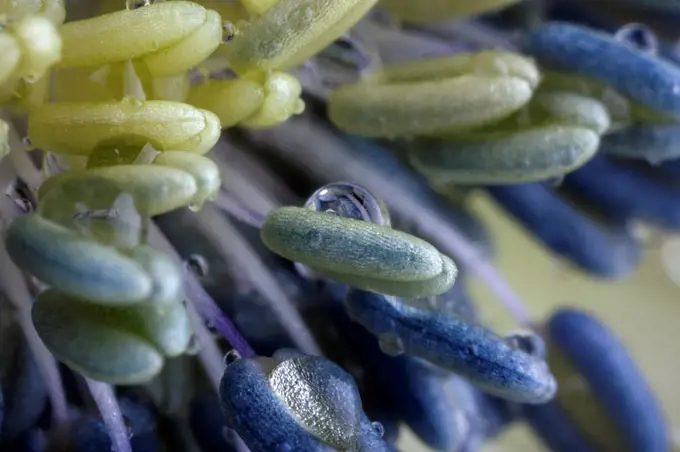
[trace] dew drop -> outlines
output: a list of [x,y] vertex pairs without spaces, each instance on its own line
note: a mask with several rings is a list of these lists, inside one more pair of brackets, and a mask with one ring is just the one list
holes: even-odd
[[309,197],[303,207],[339,216],[373,223],[378,225],[390,227],[391,222],[388,210],[382,201],[364,188],[351,182],[335,182],[324,186],[317,190]]
[[232,41],[236,35],[236,29],[233,23],[229,21],[223,21],[222,28],[222,42],[225,43]]
[[507,344],[511,347],[520,350],[537,358],[541,359],[545,359],[546,355],[546,346],[544,341],[539,335],[532,331],[526,330],[519,330],[508,334],[504,338]]
[[223,362],[225,366],[228,366],[238,360],[242,358],[239,352],[234,349],[233,349],[226,353],[224,357]]
[[144,7],[149,6],[153,4],[153,0],[126,0],[126,8],[127,10],[131,10],[138,9]]
[[614,35],[615,39],[628,43],[636,47],[640,50],[647,53],[656,54],[659,46],[657,37],[653,30],[645,24],[639,23],[630,23],[617,30]]
[[32,143],[31,139],[27,136],[24,136],[21,141],[24,149],[27,151],[30,151],[35,150],[35,146]]
[[208,275],[209,271],[209,265],[206,259],[202,256],[198,254],[191,254],[185,262],[185,267],[199,278],[204,278]]
[[395,357],[399,356],[404,353],[404,346],[403,342],[400,337],[393,333],[385,333],[378,336],[379,342],[379,346],[382,352],[390,356]]
[[377,422],[372,422],[372,425],[373,427],[381,438],[384,436],[385,431],[384,427],[381,423],[376,421]]
[[283,444],[278,444],[276,447],[276,452],[292,452],[293,450],[293,446],[289,443],[281,443]]
[[142,107],[143,101],[137,97],[133,96],[125,96],[121,101],[122,106],[128,113],[132,113],[136,111]]
[[200,350],[200,342],[197,336],[192,334],[190,337],[189,342],[185,351],[185,354],[190,355],[197,355]]

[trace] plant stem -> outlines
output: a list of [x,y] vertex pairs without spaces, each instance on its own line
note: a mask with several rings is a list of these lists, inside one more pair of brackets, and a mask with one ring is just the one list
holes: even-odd
[[95,402],[99,410],[101,416],[108,430],[112,443],[112,452],[132,452],[128,431],[113,390],[110,385],[85,378],[86,383]]

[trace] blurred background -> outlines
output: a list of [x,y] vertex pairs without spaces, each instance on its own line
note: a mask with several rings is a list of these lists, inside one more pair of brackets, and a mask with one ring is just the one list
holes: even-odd
[[[588,309],[601,318],[625,343],[660,399],[672,428],[671,435],[674,441],[674,451],[680,451],[680,399],[677,387],[680,370],[679,335],[680,317],[680,289],[667,275],[673,270],[671,258],[680,259],[670,248],[670,237],[652,233],[648,236],[644,261],[631,277],[622,282],[610,282],[593,279],[551,256],[538,243],[498,209],[488,197],[479,194],[474,196],[472,207],[486,221],[497,248],[496,263],[510,283],[525,301],[536,318],[545,318],[556,307],[567,304]],[[546,450],[522,423],[515,423],[497,440],[487,445],[484,452],[516,451],[521,452],[542,452]],[[482,284],[475,280],[470,289],[486,321],[497,333],[513,329],[515,324]],[[401,435],[400,444],[404,451],[417,452],[429,450],[408,432]],[[680,271],[680,266],[675,265],[675,271]]]

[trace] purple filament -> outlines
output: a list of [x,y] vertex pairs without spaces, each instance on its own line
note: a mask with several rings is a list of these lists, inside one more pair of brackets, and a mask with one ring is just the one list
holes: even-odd
[[205,320],[211,322],[217,330],[242,357],[247,359],[257,357],[256,353],[229,318],[215,303],[195,277],[189,270],[185,269],[185,285],[188,297]]

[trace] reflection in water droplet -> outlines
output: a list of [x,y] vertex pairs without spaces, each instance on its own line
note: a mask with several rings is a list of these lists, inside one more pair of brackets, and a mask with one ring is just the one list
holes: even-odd
[[201,346],[199,338],[195,335],[193,333],[190,337],[185,353],[188,355],[197,355],[200,350],[200,346]]
[[373,223],[384,226],[392,226],[388,210],[382,201],[364,188],[356,184],[348,182],[337,182],[323,186],[312,194],[304,205],[305,208],[309,208],[320,212],[324,212],[339,216]]
[[503,338],[510,347],[523,351],[539,359],[545,359],[546,353],[546,346],[544,340],[534,332],[529,330],[520,330],[518,331],[510,333]]
[[380,437],[383,437],[385,432],[384,427],[381,423],[376,421],[377,422],[372,422],[372,424],[374,428]]
[[234,24],[229,21],[224,21],[222,25],[222,31],[223,29],[222,38],[222,42],[225,43],[229,42],[229,41],[233,40],[236,35],[236,29],[234,25]]
[[633,45],[641,50],[652,54],[656,54],[659,48],[658,39],[654,31],[649,27],[644,24],[638,23],[630,23],[620,28],[614,35],[615,38]]
[[238,360],[242,358],[239,352],[234,349],[233,349],[226,353],[224,357],[223,362],[225,366],[228,366]]
[[353,379],[336,365],[320,357],[303,356],[288,359],[277,366],[269,373],[269,382],[273,391],[279,399],[292,413],[297,422],[317,438],[340,450],[354,450],[359,432],[361,413],[361,401]]
[[382,351],[387,355],[395,357],[400,355],[404,353],[404,346],[403,342],[400,337],[393,333],[385,333],[378,336],[379,342],[379,346]]
[[22,144],[25,150],[30,151],[34,150],[36,148],[35,147],[32,143],[31,139],[27,136],[26,136],[22,138]]
[[206,259],[202,256],[198,254],[191,254],[185,262],[186,268],[196,275],[199,278],[204,278],[208,275],[209,271],[209,265]]
[[153,2],[153,0],[126,0],[126,9],[131,10],[137,9],[143,7],[151,5]]

